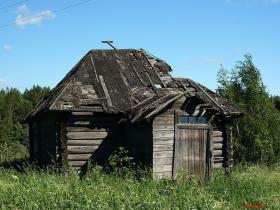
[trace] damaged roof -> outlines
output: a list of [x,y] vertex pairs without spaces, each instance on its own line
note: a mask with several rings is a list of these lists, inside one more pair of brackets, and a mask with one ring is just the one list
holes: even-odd
[[67,75],[63,78],[61,82],[47,94],[31,112],[26,118],[26,122],[30,120],[35,116],[43,111],[86,111],[110,113],[121,113],[129,116],[132,121],[136,121],[144,118],[148,119],[182,96],[196,96],[201,98],[212,105],[214,109],[226,115],[237,114],[241,114],[241,111],[235,106],[223,98],[203,86],[188,79],[176,78],[172,78],[169,72],[173,70],[168,64],[143,50],[129,49],[120,49],[116,50],[90,50]]

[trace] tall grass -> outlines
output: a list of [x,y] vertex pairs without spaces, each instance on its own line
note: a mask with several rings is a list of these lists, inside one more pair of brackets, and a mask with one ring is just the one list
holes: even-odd
[[180,178],[176,180],[152,180],[149,176],[145,176],[139,179],[132,175],[123,176],[121,177],[113,173],[109,174],[102,173],[98,167],[92,168],[90,172],[81,179],[73,171],[66,176],[61,175],[48,171],[41,171],[30,169],[23,174],[11,169],[0,169],[0,208],[3,209],[224,209],[244,209],[244,205],[249,204],[261,204],[267,207],[267,209],[280,209],[280,166],[270,168],[263,166],[251,166],[249,167],[236,167],[233,171],[230,176],[225,176],[223,171],[216,171],[214,178],[211,182],[195,180],[189,180],[185,178]]

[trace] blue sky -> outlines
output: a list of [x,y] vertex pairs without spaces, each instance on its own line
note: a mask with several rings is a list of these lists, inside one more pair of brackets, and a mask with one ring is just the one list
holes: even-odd
[[[54,87],[85,53],[91,49],[109,48],[99,41],[113,39],[117,48],[143,48],[168,62],[173,68],[173,76],[188,77],[205,85],[214,90],[217,86],[216,75],[221,64],[227,69],[231,69],[237,60],[242,59],[245,53],[252,53],[254,62],[261,71],[264,82],[271,94],[280,96],[280,0],[176,0],[172,1],[124,0],[112,1],[106,0],[100,1],[94,0],[82,5],[60,12],[55,11],[83,0],[30,0],[12,7],[2,8],[17,2],[17,0],[0,0],[0,6],[0,88],[12,86],[21,89],[30,88],[33,84]],[[12,26],[5,27],[1,26],[14,22]]]

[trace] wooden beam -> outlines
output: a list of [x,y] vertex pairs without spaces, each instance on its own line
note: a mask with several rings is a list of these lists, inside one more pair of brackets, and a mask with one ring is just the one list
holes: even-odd
[[107,88],[103,77],[102,75],[99,75],[99,77],[101,85],[102,88],[106,97],[108,106],[111,107],[112,107],[112,102]]
[[175,101],[181,97],[185,94],[185,93],[186,92],[182,93],[169,100],[161,105],[153,111],[146,116],[144,117],[147,119],[149,119],[153,116],[158,113],[167,106],[174,101]]
[[108,133],[106,132],[68,132],[67,135],[68,139],[102,139],[107,137]]

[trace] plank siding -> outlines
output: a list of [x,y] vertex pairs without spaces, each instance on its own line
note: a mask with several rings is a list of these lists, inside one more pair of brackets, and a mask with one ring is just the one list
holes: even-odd
[[[174,136],[174,111],[172,106],[164,112],[155,117],[153,121],[153,176],[155,179],[162,178],[172,178],[173,158]],[[179,106],[177,102],[175,102],[175,106]],[[181,102],[178,103],[181,104]]]

